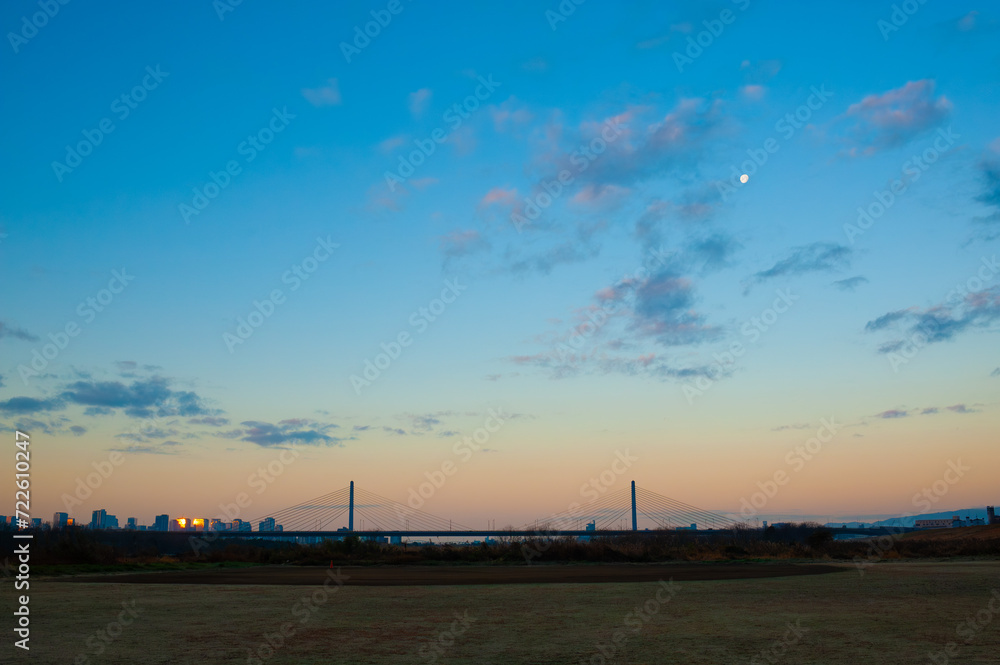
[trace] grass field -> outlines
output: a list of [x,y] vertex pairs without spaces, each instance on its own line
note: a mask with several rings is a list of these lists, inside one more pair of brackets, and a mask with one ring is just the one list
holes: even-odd
[[[344,567],[337,579],[341,584],[368,586],[491,585],[501,584],[562,583],[654,582],[669,577],[677,581],[739,579],[822,574],[847,571],[842,567],[820,564],[797,565],[785,562],[751,562],[685,563],[678,562],[668,564],[579,564],[516,566],[505,565],[359,566]],[[117,572],[112,575],[78,575],[66,580],[77,583],[97,582],[145,584],[292,585],[323,585],[328,578],[330,568],[317,566],[258,566],[249,568],[229,569],[214,567],[160,572],[154,575]]]
[[[845,573],[761,579],[674,582],[670,588],[657,582],[454,586],[337,586],[257,586],[105,584],[33,580],[31,591],[31,663],[171,663],[431,663],[431,644],[441,646],[435,662],[454,663],[751,663],[836,663],[914,664],[930,662],[928,653],[942,654],[954,642],[952,662],[967,664],[1000,662],[1000,599],[1000,571],[999,562],[875,564],[861,575],[852,567]],[[266,633],[276,645],[283,626],[292,628],[275,650],[266,645]],[[962,631],[959,624],[978,615],[979,623]]]
[[955,528],[946,528],[911,532],[901,536],[901,540],[914,541],[936,541],[970,539],[979,540],[987,540],[1000,543],[1000,525],[994,524]]

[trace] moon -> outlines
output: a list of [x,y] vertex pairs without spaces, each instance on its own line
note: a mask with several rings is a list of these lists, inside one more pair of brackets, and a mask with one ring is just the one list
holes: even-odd
[[740,179],[740,182],[744,184],[748,182],[749,178],[750,177],[746,174],[742,174],[739,179]]

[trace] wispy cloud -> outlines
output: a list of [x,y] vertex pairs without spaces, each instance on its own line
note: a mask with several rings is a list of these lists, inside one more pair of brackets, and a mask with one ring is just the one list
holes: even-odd
[[719,378],[722,374],[717,366],[704,365],[682,366],[666,357],[654,353],[636,356],[611,356],[603,353],[571,352],[563,353],[556,351],[508,357],[508,361],[521,366],[529,366],[545,370],[552,379],[562,379],[585,374],[620,374],[628,376],[645,376],[662,380],[689,380],[702,377],[714,380]]
[[393,135],[381,141],[377,146],[379,150],[385,153],[390,153],[401,147],[407,143],[407,135]]
[[780,60],[772,59],[753,62],[745,59],[741,64],[740,68],[744,76],[748,83],[764,84],[774,78],[782,68],[783,64]]
[[30,397],[13,397],[4,401],[0,401],[0,413],[16,415],[26,415],[60,410],[65,407],[65,403],[62,399],[56,398],[42,399]]
[[732,265],[732,260],[735,255],[744,246],[737,239],[722,232],[717,232],[704,237],[695,237],[688,240],[681,255],[680,260],[692,270],[709,271],[714,270]]
[[833,286],[844,291],[855,291],[858,286],[868,283],[869,281],[866,277],[859,275],[853,277],[833,282]]
[[806,429],[810,427],[809,423],[796,423],[794,424],[788,424],[779,426],[771,429],[771,431],[799,430]]
[[619,207],[632,191],[628,188],[612,184],[600,185],[588,183],[574,194],[570,199],[570,203],[579,208],[592,211],[608,212]]
[[643,277],[630,277],[595,292],[592,303],[575,311],[567,329],[563,321],[556,321],[557,330],[539,337],[538,341],[546,345],[547,349],[539,353],[510,356],[508,361],[521,366],[530,366],[545,370],[552,378],[563,378],[583,373],[618,374],[676,380],[700,377],[717,378],[724,374],[718,367],[682,362],[670,352],[676,347],[696,345],[719,338],[722,334],[721,328],[711,325],[697,309],[697,298],[692,280],[672,268],[654,268]]
[[[700,161],[711,143],[729,131],[730,121],[723,101],[695,98],[681,99],[668,113],[657,113],[652,107],[633,105],[616,115],[582,122],[576,127],[550,130],[547,149],[536,157],[536,168],[552,176],[565,169],[576,175],[580,185],[591,183],[627,186],[679,169],[686,169]],[[580,146],[587,146],[599,139],[606,144],[599,157],[589,162],[586,170],[579,169]]]
[[507,266],[508,271],[515,274],[522,274],[536,272],[545,275],[550,274],[554,268],[560,265],[578,263],[594,258],[599,254],[600,248],[593,243],[581,242],[577,240],[570,239],[555,244],[544,250],[527,256],[507,257],[509,262]]
[[779,260],[771,267],[753,274],[747,281],[744,292],[748,292],[753,285],[769,280],[781,277],[792,277],[815,272],[835,272],[848,268],[854,255],[851,248],[834,243],[824,242],[816,242],[809,245],[796,247],[785,257]]
[[926,131],[941,125],[950,115],[953,104],[944,96],[935,96],[935,82],[932,78],[909,82],[902,86],[879,94],[868,95],[847,109],[846,117],[851,124],[847,131],[854,146],[849,150],[852,155],[869,155],[882,150],[900,146]]
[[192,391],[174,391],[169,388],[169,382],[165,377],[154,376],[149,378],[133,381],[130,385],[117,381],[80,381],[69,384],[60,396],[68,402],[95,408],[91,413],[102,414],[114,409],[122,409],[125,414],[134,418],[144,418],[174,416],[196,416],[213,415],[213,410],[208,408],[201,397]]
[[877,332],[893,327],[902,327],[905,339],[899,339],[888,342],[879,347],[879,353],[891,353],[897,351],[907,344],[907,340],[919,339],[921,344],[929,344],[952,340],[959,334],[971,329],[986,329],[1000,320],[1000,286],[995,286],[989,289],[969,294],[959,301],[939,304],[924,310],[915,307],[890,312],[866,323],[865,328],[866,332]]
[[643,50],[654,49],[667,44],[678,35],[689,35],[693,30],[692,22],[686,21],[675,23],[670,25],[666,32],[655,37],[649,38],[641,41],[636,44],[636,48]]
[[422,116],[426,111],[430,103],[432,96],[432,91],[428,88],[422,88],[411,93],[408,98],[408,106],[411,113],[417,117]]
[[404,414],[402,417],[409,421],[411,432],[415,434],[422,434],[431,432],[435,430],[443,424],[443,418],[454,415],[452,411],[440,411],[426,414]]
[[315,446],[326,445],[340,445],[343,439],[327,434],[330,430],[338,428],[336,424],[322,423],[307,419],[290,419],[281,421],[276,424],[260,421],[244,421],[236,432],[238,436],[232,437],[264,447],[280,447],[295,444]]
[[645,279],[625,283],[615,296],[626,300],[631,293],[631,309],[633,316],[632,329],[646,336],[652,337],[662,344],[669,346],[701,343],[718,337],[721,330],[707,324],[704,316],[696,311],[694,288],[691,280],[669,269],[665,269]]
[[956,29],[963,32],[967,32],[975,29],[978,17],[979,17],[979,12],[975,10],[972,10],[956,22]]
[[440,248],[446,261],[463,257],[490,249],[490,244],[478,230],[467,229],[452,231],[440,238]]
[[490,112],[493,122],[495,131],[500,132],[504,132],[512,129],[516,130],[526,125],[535,117],[527,107],[515,97],[512,96],[497,106],[490,106]]
[[206,425],[214,427],[219,427],[227,425],[231,422],[228,418],[219,416],[206,416],[202,417],[189,419],[187,423]]
[[115,435],[115,438],[140,443],[144,443],[156,440],[163,440],[178,436],[182,433],[174,427],[148,426],[136,430]]
[[39,337],[23,329],[12,326],[4,322],[0,321],[0,339],[5,338],[11,338],[20,340],[33,342],[39,340]]
[[338,79],[332,78],[327,80],[326,85],[315,88],[306,88],[302,89],[302,93],[305,99],[312,105],[317,107],[330,106],[337,106],[342,103],[341,92],[340,94]]
[[180,453],[180,449],[183,445],[176,441],[165,441],[157,444],[136,444],[124,447],[112,448],[110,450],[131,454],[175,455]]
[[[890,409],[877,414],[873,417],[881,419],[897,419],[909,417],[913,415],[936,415],[942,412],[942,407],[933,406],[914,409]],[[976,409],[971,408],[964,404],[957,404],[943,408],[946,410],[954,413],[963,414],[970,414],[980,412]]]
[[980,175],[981,191],[976,197],[977,201],[987,206],[991,211],[985,215],[973,219],[975,227],[973,239],[988,243],[1000,237],[1000,138],[994,142],[993,147],[977,166]]
[[479,208],[486,208],[497,205],[504,206],[513,206],[517,203],[518,193],[516,188],[499,186],[492,188],[484,194],[479,203]]
[[32,433],[43,433],[51,437],[61,435],[76,434],[73,430],[66,427],[70,420],[63,416],[48,416],[43,413],[39,413],[37,418],[26,415],[15,415],[12,425],[0,423],[0,431],[12,432],[17,431]]

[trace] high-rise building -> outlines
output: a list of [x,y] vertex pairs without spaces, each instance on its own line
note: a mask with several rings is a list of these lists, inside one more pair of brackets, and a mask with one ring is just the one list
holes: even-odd
[[137,519],[134,517],[128,517],[127,520],[127,524],[126,528],[132,530],[136,530],[138,525],[137,524]]
[[31,520],[31,524],[32,528],[40,528],[42,524],[42,519],[40,518],[32,518]]
[[113,515],[105,515],[104,522],[102,528],[109,529],[119,529],[119,522],[117,516]]
[[166,514],[155,516],[154,524],[152,529],[156,531],[167,531],[169,527],[169,516]]
[[107,517],[107,513],[105,509],[101,509],[93,511],[90,526],[93,529],[100,529],[104,528],[105,521]]
[[54,515],[52,524],[53,528],[62,528],[67,526],[68,514],[64,512],[56,512]]
[[265,532],[273,532],[275,529],[275,519],[271,516],[260,521],[259,524],[258,531]]

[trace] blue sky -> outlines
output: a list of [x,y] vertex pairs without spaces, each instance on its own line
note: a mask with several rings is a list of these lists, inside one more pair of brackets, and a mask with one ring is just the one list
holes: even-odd
[[[790,3],[563,3],[437,6],[403,1],[397,4],[238,4],[63,6],[43,20],[39,3],[13,1],[3,8],[3,163],[0,423],[30,430],[59,454],[37,480],[49,514],[93,461],[120,450],[131,460],[91,501],[122,513],[138,484],[195,465],[191,488],[164,485],[142,497],[139,511],[210,512],[280,447],[300,446],[312,463],[261,497],[261,512],[344,486],[351,477],[385,496],[404,496],[496,407],[513,417],[435,498],[432,512],[479,514],[525,484],[527,495],[508,509],[512,521],[559,509],[620,448],[641,449],[643,486],[706,508],[731,511],[782,463],[783,451],[833,415],[846,425],[835,447],[767,505],[776,514],[900,513],[951,457],[964,454],[977,468],[946,498],[956,506],[993,501],[988,483],[1000,374],[995,340],[1000,302],[995,254],[1000,220],[1000,168],[998,12],[988,3],[914,5],[912,16],[880,2],[808,7]],[[28,371],[34,354],[74,323],[80,330],[40,369]],[[133,278],[91,317],[87,305],[122,271]],[[402,333],[410,342],[375,375],[363,371]],[[244,339],[232,341],[255,309],[274,310]],[[859,208],[875,213],[868,228],[857,227]],[[420,164],[399,180],[401,160]],[[845,482],[865,487],[842,497]]]

